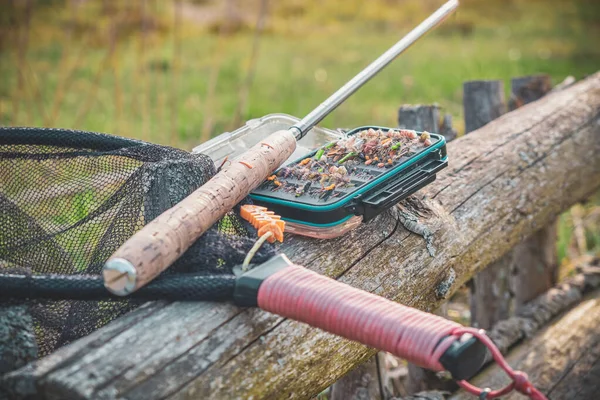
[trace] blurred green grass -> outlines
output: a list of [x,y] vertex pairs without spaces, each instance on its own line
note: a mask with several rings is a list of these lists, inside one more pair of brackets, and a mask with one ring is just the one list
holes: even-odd
[[[252,26],[243,26],[228,35],[217,35],[209,24],[176,14],[170,2],[154,3],[142,10],[125,2],[116,2],[107,10],[102,9],[101,2],[89,1],[75,9],[57,1],[34,10],[30,27],[26,55],[19,55],[18,38],[0,54],[0,123],[14,125],[49,125],[115,133],[187,148],[197,145],[201,139],[234,129],[246,120],[278,111],[302,117],[407,32],[442,1],[349,1],[341,8],[342,2],[333,0],[300,2],[288,0],[270,5],[267,27],[261,38],[254,67],[254,80],[237,122],[234,117],[240,102],[240,91],[248,73],[253,32]],[[366,124],[395,125],[397,107],[404,103],[437,103],[453,115],[458,128],[462,130],[462,82],[474,79],[504,79],[507,92],[510,77],[538,73],[549,73],[557,83],[569,75],[579,78],[596,71],[600,63],[600,48],[594,44],[600,32],[598,27],[600,4],[589,1],[464,1],[459,13],[418,43],[364,87],[321,124],[328,127],[352,127]],[[255,7],[247,10],[251,24],[257,13]],[[151,26],[144,35],[140,27],[144,24]],[[214,95],[210,95],[210,84],[215,84]],[[201,10],[211,10],[203,1]]]
[[[112,133],[190,149],[210,137],[239,127],[244,121],[277,111],[302,117],[405,34],[444,1],[440,0],[295,0],[269,1],[265,27],[257,42],[255,25],[259,15],[261,0],[231,1],[237,11],[229,14],[219,12],[224,2],[208,0],[178,3],[183,7],[174,7],[175,1],[79,1],[37,0],[26,23],[28,10],[21,6],[5,9],[0,18],[0,117],[0,125],[55,126]],[[462,0],[460,11],[410,49],[320,124],[332,128],[370,124],[396,126],[396,111],[401,104],[437,103],[454,116],[455,127],[462,131],[462,82],[477,79],[503,79],[508,100],[509,80],[513,77],[541,73],[550,74],[556,84],[570,74],[578,79],[597,71],[600,64],[600,2],[592,0]],[[573,242],[573,220],[570,213],[563,216],[558,247],[562,259],[569,258]],[[587,231],[589,249],[600,249],[597,226]],[[259,44],[253,60],[253,43]]]

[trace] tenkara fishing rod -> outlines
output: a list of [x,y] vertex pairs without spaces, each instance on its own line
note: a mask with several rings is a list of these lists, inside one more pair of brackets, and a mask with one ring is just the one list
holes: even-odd
[[313,127],[417,40],[451,14],[459,5],[458,0],[450,0],[409,33],[294,126],[286,130],[275,132],[224,167],[208,182],[179,203],[152,221],[127,240],[106,262],[103,269],[104,282],[107,289],[118,295],[127,295],[137,290],[148,283],[166,269],[186,251],[199,237],[243,199],[292,154],[298,141]]

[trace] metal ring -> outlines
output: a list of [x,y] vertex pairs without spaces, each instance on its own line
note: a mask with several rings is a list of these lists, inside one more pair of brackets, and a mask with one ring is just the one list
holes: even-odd
[[482,400],[486,400],[488,396],[491,392],[492,390],[489,388],[484,388],[486,389],[482,389],[481,394],[480,392],[479,399]]

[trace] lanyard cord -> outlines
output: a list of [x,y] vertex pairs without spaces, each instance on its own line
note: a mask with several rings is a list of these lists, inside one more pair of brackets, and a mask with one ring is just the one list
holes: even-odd
[[524,372],[513,370],[508,364],[499,350],[488,336],[481,330],[473,328],[459,328],[452,333],[459,337],[464,334],[471,334],[484,344],[488,349],[496,362],[506,373],[513,381],[504,388],[496,390],[482,389],[475,386],[464,380],[456,382],[465,390],[483,399],[493,399],[505,395],[514,390],[515,390],[533,400],[547,400],[544,394],[534,387]]

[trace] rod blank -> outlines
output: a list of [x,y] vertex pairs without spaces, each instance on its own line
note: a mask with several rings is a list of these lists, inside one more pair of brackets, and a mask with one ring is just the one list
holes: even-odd
[[341,104],[349,97],[402,53],[426,33],[444,20],[455,11],[459,4],[459,0],[450,0],[442,6],[416,27],[393,46],[333,94],[299,122],[293,128],[296,132],[296,138],[301,139],[307,132]]

